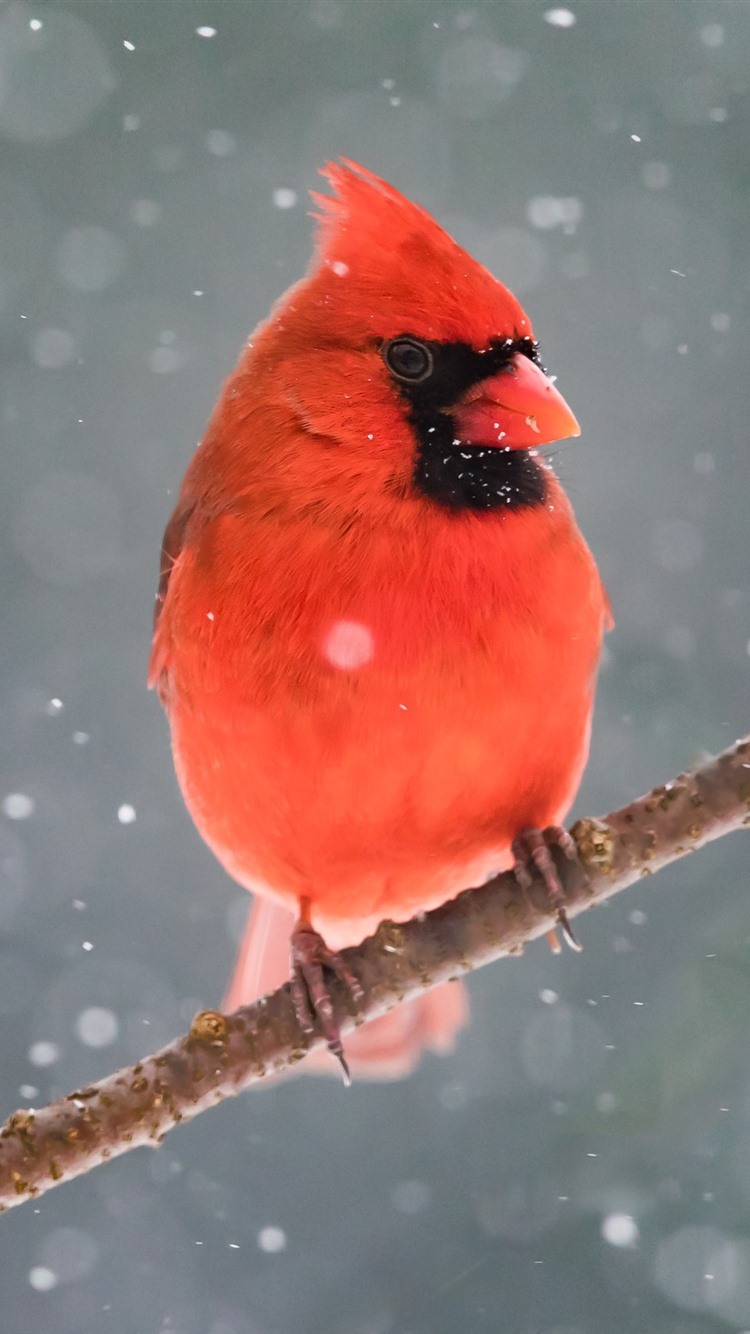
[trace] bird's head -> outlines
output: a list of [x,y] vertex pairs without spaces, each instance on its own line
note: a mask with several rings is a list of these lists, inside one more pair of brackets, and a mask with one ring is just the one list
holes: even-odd
[[269,368],[298,423],[313,439],[337,443],[338,464],[355,488],[359,480],[395,495],[420,495],[450,509],[491,510],[524,507],[545,500],[545,472],[534,459],[534,448],[579,433],[578,422],[542,367],[529,318],[513,294],[444,232],[427,212],[365,169],[347,161],[323,169],[334,194],[312,196],[320,212],[317,254],[308,276],[281,299],[259,336],[259,360]]

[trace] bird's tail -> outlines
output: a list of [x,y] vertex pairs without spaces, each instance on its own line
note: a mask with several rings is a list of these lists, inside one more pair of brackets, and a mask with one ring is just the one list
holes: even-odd
[[[344,1038],[347,1060],[354,1078],[394,1079],[410,1074],[424,1050],[446,1052],[452,1049],[456,1034],[468,1020],[468,1003],[463,982],[445,984],[396,1007],[385,1015],[367,1023]],[[268,900],[255,898],[231,982],[223,1002],[223,1010],[229,1014],[283,984],[289,977],[289,941],[294,919],[290,911]],[[338,1068],[326,1051],[317,1051],[297,1068],[304,1072],[341,1076]]]

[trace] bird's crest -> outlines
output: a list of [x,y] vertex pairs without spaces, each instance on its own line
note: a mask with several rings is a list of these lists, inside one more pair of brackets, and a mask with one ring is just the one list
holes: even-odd
[[346,246],[353,232],[358,248],[374,242],[379,246],[390,235],[391,246],[398,235],[418,230],[450,240],[427,211],[402,195],[392,186],[362,166],[344,157],[340,162],[329,162],[320,172],[334,190],[333,196],[311,191],[311,198],[319,211],[313,214],[319,223],[318,244],[323,257],[330,259],[337,247]]
[[513,295],[443,229],[427,211],[368,170],[347,159],[326,164],[321,173],[334,190],[332,195],[312,193],[318,227],[316,271],[326,270],[349,282],[356,292],[359,311],[368,311],[375,321],[381,312],[395,331],[409,329],[429,337],[455,338],[480,343],[489,336],[531,335],[529,320]]

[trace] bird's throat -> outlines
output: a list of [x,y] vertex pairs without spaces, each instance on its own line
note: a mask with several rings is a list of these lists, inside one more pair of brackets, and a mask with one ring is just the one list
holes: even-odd
[[417,451],[413,483],[420,493],[435,503],[453,510],[494,511],[510,511],[546,504],[547,488],[544,463],[528,450],[478,446],[456,441],[450,417],[443,416],[429,421],[412,418],[417,438]]

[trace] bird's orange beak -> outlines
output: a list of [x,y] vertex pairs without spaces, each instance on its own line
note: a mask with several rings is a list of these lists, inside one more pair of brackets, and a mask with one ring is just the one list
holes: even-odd
[[580,435],[580,426],[565,400],[539,366],[522,354],[516,354],[506,369],[475,386],[452,413],[457,436],[465,444],[506,448],[529,448]]

